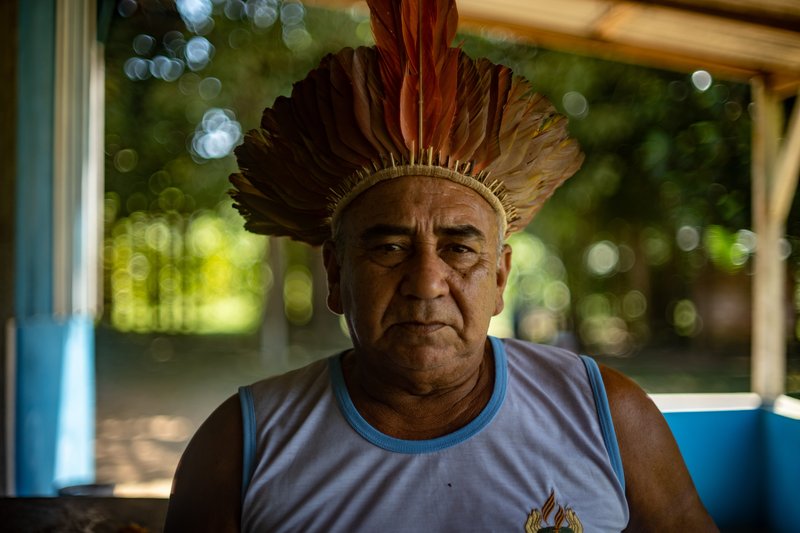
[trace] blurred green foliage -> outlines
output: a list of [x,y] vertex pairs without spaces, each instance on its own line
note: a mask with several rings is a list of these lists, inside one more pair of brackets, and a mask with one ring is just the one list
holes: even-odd
[[[755,237],[750,231],[750,87],[707,78],[707,86],[692,80],[691,74],[668,72],[545,50],[488,33],[458,36],[468,54],[506,64],[528,79],[570,118],[570,126],[587,156],[582,170],[559,190],[524,234],[514,238],[516,271],[508,289],[506,311],[493,323],[494,332],[548,342],[568,342],[597,353],[627,355],[649,344],[674,343],[708,334],[722,339],[750,326],[744,313],[732,313],[737,321],[718,329],[707,311],[720,301],[709,280],[725,279],[725,290],[746,293]],[[286,319],[295,326],[307,325],[320,307],[312,296],[316,281],[307,254],[288,244],[289,266],[279,281],[263,263],[268,254],[265,238],[246,236],[227,196],[227,176],[236,169],[232,156],[208,158],[193,149],[210,110],[243,131],[257,126],[262,109],[290,90],[328,51],[372,43],[366,12],[302,9],[302,28],[281,21],[280,6],[292,5],[295,19],[299,2],[273,2],[277,13],[273,24],[260,26],[240,12],[231,18],[224,2],[216,2],[212,28],[197,30],[211,47],[207,63],[191,64],[186,49],[194,35],[175,11],[156,2],[114,21],[106,48],[106,278],[107,320],[120,329],[196,332],[253,330],[261,320],[267,292],[275,280],[281,283]],[[793,281],[800,278],[800,202],[795,200],[787,233],[787,253]],[[169,59],[180,75],[160,75],[157,57]],[[132,58],[149,67],[131,77]],[[800,311],[800,290],[793,290],[793,308]]]

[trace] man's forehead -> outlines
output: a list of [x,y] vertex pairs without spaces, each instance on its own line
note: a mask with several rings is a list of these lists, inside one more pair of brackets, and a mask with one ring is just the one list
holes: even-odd
[[[376,223],[364,227],[358,236],[361,240],[367,240],[390,236],[413,236],[419,232],[419,228],[413,225],[409,225],[382,223]],[[486,240],[486,235],[483,230],[470,223],[458,223],[446,224],[433,224],[431,228],[433,234],[439,237],[457,237],[482,240]]]
[[377,225],[416,226],[423,224],[442,228],[472,225],[484,232],[489,231],[488,225],[497,224],[497,214],[488,202],[468,187],[440,178],[408,176],[380,183],[366,191],[349,206],[343,218],[352,220],[361,228]]

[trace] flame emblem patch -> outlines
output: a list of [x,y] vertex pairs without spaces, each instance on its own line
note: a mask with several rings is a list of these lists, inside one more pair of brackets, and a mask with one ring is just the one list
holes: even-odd
[[[572,508],[556,504],[554,489],[551,493],[540,509],[533,509],[528,516],[525,526],[526,533],[583,533],[583,527],[578,517]],[[552,524],[549,520],[552,513],[553,519]]]

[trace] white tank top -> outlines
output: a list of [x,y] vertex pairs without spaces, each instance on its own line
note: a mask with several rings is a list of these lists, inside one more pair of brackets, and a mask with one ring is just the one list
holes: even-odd
[[629,520],[621,462],[605,392],[595,361],[555,348],[490,337],[495,360],[495,380],[492,398],[478,417],[456,432],[430,440],[400,440],[381,433],[360,416],[347,393],[340,364],[341,354],[240,390],[244,423],[244,459],[242,531],[420,532],[511,531],[611,532],[622,531]]

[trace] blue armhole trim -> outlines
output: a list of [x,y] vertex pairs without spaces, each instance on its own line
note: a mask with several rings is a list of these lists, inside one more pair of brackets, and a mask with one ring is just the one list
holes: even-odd
[[253,475],[256,444],[255,417],[253,396],[250,387],[239,387],[239,396],[242,413],[243,433],[243,458],[242,489],[241,496],[243,501]]
[[620,453],[611,415],[606,391],[598,365],[592,358],[582,355],[581,358],[586,368],[593,394],[603,438],[612,467],[624,491],[625,483],[624,472]]

